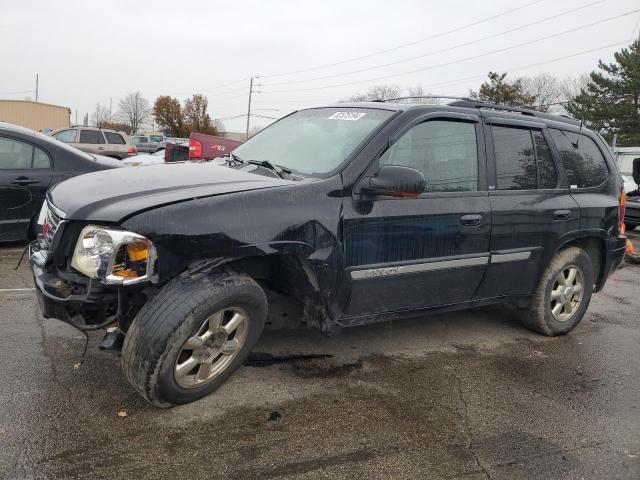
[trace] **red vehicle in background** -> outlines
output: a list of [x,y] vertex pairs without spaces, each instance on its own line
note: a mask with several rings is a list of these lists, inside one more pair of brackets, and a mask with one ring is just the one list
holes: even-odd
[[210,160],[215,158],[222,157],[237,148],[243,142],[226,139],[221,137],[198,133],[191,133],[189,137],[189,160]]

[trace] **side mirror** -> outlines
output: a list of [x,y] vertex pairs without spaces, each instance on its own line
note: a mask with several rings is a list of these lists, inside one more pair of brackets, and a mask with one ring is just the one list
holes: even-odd
[[634,180],[636,184],[640,186],[640,158],[636,158],[633,160],[632,167],[632,175]]
[[394,165],[387,165],[380,168],[374,176],[363,179],[361,186],[363,192],[370,195],[384,195],[400,197],[416,197],[424,191],[425,187],[425,179],[423,175],[420,171],[409,167]]

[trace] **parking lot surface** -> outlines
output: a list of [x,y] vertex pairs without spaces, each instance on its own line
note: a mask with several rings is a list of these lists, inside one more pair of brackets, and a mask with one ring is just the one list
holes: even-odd
[[11,271],[21,252],[20,247],[0,248],[0,478],[284,478],[581,479],[640,479],[640,265],[630,265],[614,274],[604,291],[594,296],[585,319],[573,333],[559,338],[546,338],[520,327],[511,308],[493,307],[349,329],[331,339],[313,331],[266,332],[249,361],[224,386],[204,400],[168,410],[158,410],[146,404],[127,383],[121,371],[118,356],[96,350],[101,334],[92,334],[85,363],[78,369],[73,367],[80,359],[84,338],[66,324],[40,318],[27,266]]

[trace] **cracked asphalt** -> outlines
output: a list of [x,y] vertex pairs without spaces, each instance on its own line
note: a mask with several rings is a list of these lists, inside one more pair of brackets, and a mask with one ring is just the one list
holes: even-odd
[[125,381],[116,355],[97,351],[100,334],[92,334],[86,361],[79,370],[73,367],[82,353],[83,337],[65,324],[40,318],[27,267],[11,272],[21,252],[17,247],[0,249],[0,429],[0,478],[115,478],[348,479],[639,479],[640,471],[640,265],[630,265],[614,274],[604,291],[594,296],[585,319],[573,333],[560,338],[545,338],[519,326],[514,308],[492,307],[343,330],[339,336],[330,339],[312,331],[267,332],[255,350],[256,354],[218,391],[204,400],[169,410],[156,410],[145,403]]

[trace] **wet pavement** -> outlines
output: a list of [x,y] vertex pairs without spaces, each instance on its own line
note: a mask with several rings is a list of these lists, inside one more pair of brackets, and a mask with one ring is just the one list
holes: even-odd
[[573,333],[561,338],[545,338],[519,326],[514,308],[493,307],[349,329],[331,339],[312,331],[267,332],[248,363],[214,394],[190,405],[162,411],[149,406],[128,385],[120,369],[118,356],[96,350],[101,335],[93,334],[84,366],[73,368],[82,353],[83,337],[65,324],[40,318],[27,268],[10,271],[21,251],[18,247],[0,249],[0,439],[0,478],[150,478],[313,479],[317,478],[550,479],[640,479],[640,265],[631,265],[615,273],[602,293],[595,294],[585,319]]

